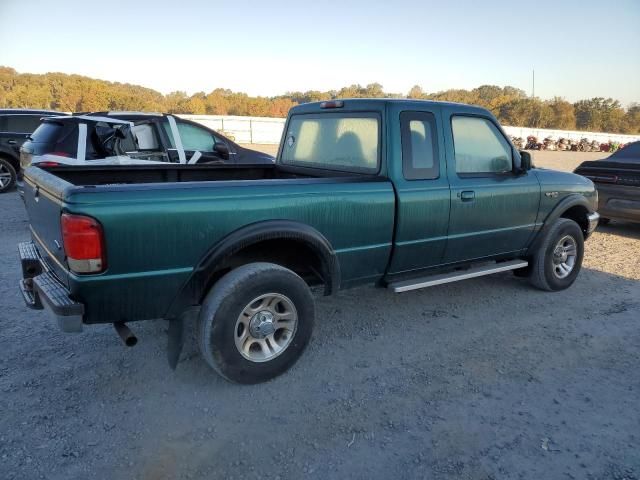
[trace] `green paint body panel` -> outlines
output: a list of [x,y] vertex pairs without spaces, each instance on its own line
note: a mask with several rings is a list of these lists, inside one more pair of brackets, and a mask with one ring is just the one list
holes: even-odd
[[[450,116],[456,114],[481,115],[498,124],[488,111],[474,106],[407,100],[357,100],[346,100],[342,109],[323,110],[318,103],[294,107],[288,116],[307,113],[374,111],[382,122],[380,145],[380,171],[369,179],[313,182],[292,178],[286,180],[177,182],[151,186],[142,183],[115,190],[108,185],[83,188],[57,179],[53,173],[27,171],[26,178],[44,192],[39,203],[32,200],[33,192],[24,194],[35,235],[50,247],[60,238],[59,221],[51,216],[51,211],[86,215],[96,218],[103,226],[107,251],[107,271],[97,275],[59,274],[75,299],[85,304],[87,323],[130,321],[165,317],[173,300],[209,251],[230,234],[246,226],[269,220],[290,220],[312,227],[330,243],[339,264],[340,284],[344,287],[417,272],[435,267],[506,254],[516,256],[528,248],[555,205],[564,197],[575,192],[585,197],[595,212],[597,197],[592,182],[577,175],[538,169],[489,178],[461,178],[456,175]],[[401,112],[428,112],[436,118],[439,177],[427,180],[408,180],[403,177],[400,119]],[[462,201],[461,192],[475,191],[474,201]],[[554,197],[543,195],[549,191],[560,192]],[[519,154],[514,150],[514,162],[519,163]]]

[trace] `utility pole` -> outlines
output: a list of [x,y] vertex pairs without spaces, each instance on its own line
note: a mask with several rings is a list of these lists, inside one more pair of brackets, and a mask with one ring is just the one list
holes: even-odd
[[532,98],[535,98],[535,69],[533,69],[532,72]]

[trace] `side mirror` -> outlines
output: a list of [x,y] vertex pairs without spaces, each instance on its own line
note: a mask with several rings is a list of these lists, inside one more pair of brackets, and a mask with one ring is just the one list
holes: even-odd
[[524,151],[520,151],[521,163],[520,167],[520,171],[525,172],[531,169],[532,167],[532,160],[530,152]]
[[228,160],[230,155],[230,151],[228,146],[224,143],[220,142],[217,142],[214,146],[214,152],[215,152],[220,155],[220,157],[226,160]]

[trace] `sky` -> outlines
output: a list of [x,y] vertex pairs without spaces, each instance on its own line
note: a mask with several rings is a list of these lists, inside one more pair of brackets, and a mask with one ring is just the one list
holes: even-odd
[[420,85],[427,93],[454,88],[470,89],[485,84],[520,87],[530,95],[535,68],[535,95],[545,99],[559,96],[571,101],[599,96],[617,98],[624,105],[640,101],[640,0],[540,0],[528,2],[480,0],[308,1],[228,1],[184,0],[177,2],[150,0],[94,2],[85,0],[0,0],[0,65],[9,66],[22,73],[62,72],[142,85],[166,93],[180,89],[189,93],[225,88],[254,95],[273,96],[293,91],[338,89],[352,84],[381,83],[386,91],[406,94],[413,85]]

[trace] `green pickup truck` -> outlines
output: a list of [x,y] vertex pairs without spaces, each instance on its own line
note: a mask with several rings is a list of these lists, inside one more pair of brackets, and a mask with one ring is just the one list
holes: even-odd
[[489,111],[469,105],[409,100],[353,99],[300,105],[290,110],[275,165],[191,166],[162,165],[118,167],[31,167],[25,171],[25,198],[33,241],[19,245],[23,276],[20,287],[28,307],[50,309],[63,331],[75,332],[90,324],[113,323],[125,343],[134,345],[136,338],[125,323],[148,319],[169,320],[168,357],[173,368],[178,362],[187,318],[196,315],[198,344],[205,361],[227,379],[245,384],[265,381],[285,371],[298,359],[310,338],[314,322],[313,286],[327,296],[356,285],[373,284],[399,292],[510,270],[544,290],[559,291],[575,282],[583,259],[584,241],[598,224],[597,194],[591,181],[576,174],[532,168],[530,154],[517,151]]

